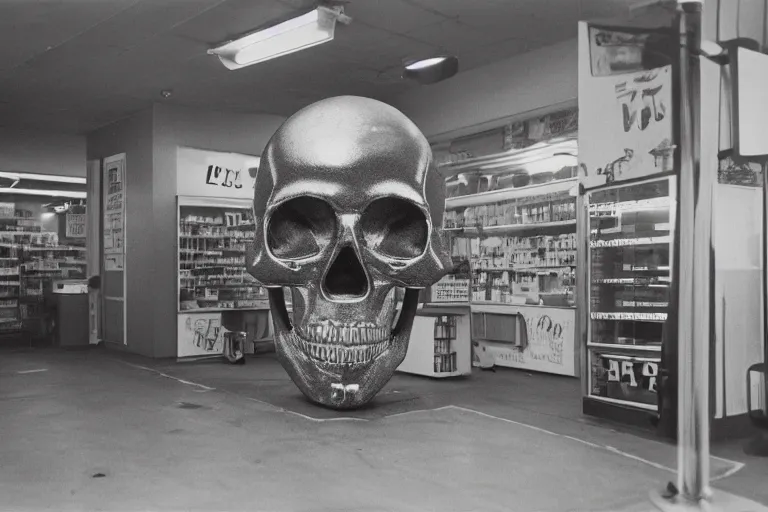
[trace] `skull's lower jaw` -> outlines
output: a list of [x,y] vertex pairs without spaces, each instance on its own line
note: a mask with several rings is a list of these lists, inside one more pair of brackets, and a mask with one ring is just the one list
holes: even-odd
[[[282,292],[273,294],[270,289],[270,304],[272,310],[278,359],[295,384],[308,399],[320,405],[334,409],[356,409],[370,402],[391,378],[406,356],[410,334],[417,305],[418,290],[408,290],[398,322],[394,329],[374,326],[353,326],[328,322],[329,328],[324,331],[316,326],[311,330],[306,327],[299,329],[290,326]],[[360,329],[355,335],[354,327]]]

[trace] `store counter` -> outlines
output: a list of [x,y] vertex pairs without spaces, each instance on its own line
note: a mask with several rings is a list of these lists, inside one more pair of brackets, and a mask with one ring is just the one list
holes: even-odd
[[576,309],[571,307],[504,304],[479,304],[475,303],[470,306],[472,315],[472,337],[478,357],[484,355],[492,357],[495,365],[567,376],[578,377],[580,373],[579,354],[576,332]]

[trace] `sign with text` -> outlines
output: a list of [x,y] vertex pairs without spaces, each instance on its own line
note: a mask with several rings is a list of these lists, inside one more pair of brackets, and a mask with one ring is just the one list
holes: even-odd
[[478,341],[479,348],[492,355],[495,365],[562,375],[573,376],[578,375],[575,360],[576,339],[575,334],[575,310],[570,308],[550,308],[538,306],[520,307],[519,312],[521,323],[520,336],[525,340],[521,347],[507,344]]
[[219,152],[179,147],[177,153],[177,195],[186,196],[253,199],[256,174],[259,164],[260,158],[255,156],[232,153]]
[[592,353],[590,357],[591,361],[591,395],[596,396],[649,405],[656,405],[658,400],[657,396],[660,360],[651,358],[638,358],[616,355]]
[[589,188],[673,171],[675,150],[673,119],[674,115],[673,94],[673,70],[671,65],[662,65],[660,58],[649,63],[640,58],[646,38],[640,34],[629,34],[608,30],[597,30],[582,22],[580,26],[579,55],[579,147],[580,177],[585,187]]
[[65,219],[65,238],[86,238],[86,220],[87,216],[85,213],[81,214],[75,214],[67,213]]
[[125,153],[104,159],[104,165],[105,175],[103,180],[104,194],[103,244],[104,258],[104,266],[106,271],[120,271],[124,269],[125,247],[124,243],[125,221]]
[[177,357],[201,356],[223,354],[224,344],[224,334],[228,330],[222,326],[222,312],[203,312],[199,313],[178,314],[178,338]]

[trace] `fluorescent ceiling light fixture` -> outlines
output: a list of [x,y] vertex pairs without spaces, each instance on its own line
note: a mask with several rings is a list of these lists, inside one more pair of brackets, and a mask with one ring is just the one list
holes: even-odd
[[334,39],[336,22],[348,23],[352,20],[343,14],[343,8],[318,7],[314,10],[301,16],[294,18],[227,43],[217,48],[208,50],[208,54],[217,55],[224,66],[231,70],[235,70],[286,55],[330,41]]
[[86,184],[86,178],[42,174],[22,173],[9,173],[0,171],[0,178],[6,178],[16,180],[26,180],[47,181],[61,183]]
[[77,199],[87,199],[87,193],[78,191],[65,191],[41,189],[20,189],[0,188],[0,194],[3,193],[26,195],[46,196],[55,197],[61,197]]
[[433,57],[414,62],[406,66],[406,70],[417,70],[426,68],[434,66],[439,64],[445,61],[447,57]]

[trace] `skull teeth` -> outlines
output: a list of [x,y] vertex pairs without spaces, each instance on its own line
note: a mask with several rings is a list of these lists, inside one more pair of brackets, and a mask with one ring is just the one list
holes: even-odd
[[355,364],[368,363],[383,353],[386,349],[390,340],[390,330],[368,322],[343,323],[331,321],[324,321],[306,325],[297,329],[302,348],[305,353],[316,360],[336,364]]
[[374,345],[344,346],[320,344],[302,340],[302,347],[306,353],[315,359],[325,362],[340,364],[350,364],[365,363],[369,362],[380,355],[384,352],[388,344],[387,342],[381,342]]
[[340,344],[346,346],[356,346],[373,344],[388,341],[390,337],[389,329],[379,327],[372,323],[364,323],[340,324],[328,321],[320,323],[312,324],[298,329],[302,338],[311,342],[319,344]]

